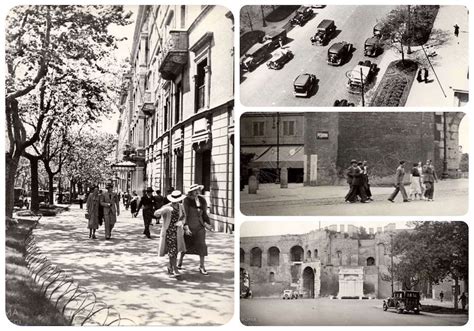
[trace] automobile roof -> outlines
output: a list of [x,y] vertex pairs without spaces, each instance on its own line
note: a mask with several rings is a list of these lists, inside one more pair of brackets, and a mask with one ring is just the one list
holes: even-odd
[[351,70],[350,76],[352,80],[356,80],[360,81],[360,72],[362,68],[362,74],[364,78],[364,79],[368,76],[370,69],[370,67],[362,65],[356,65],[352,71]]
[[303,86],[306,85],[310,78],[310,74],[305,73],[307,74],[302,74],[298,76],[294,82],[294,86],[295,85]]
[[344,47],[345,43],[343,42],[337,42],[332,45],[331,46],[328,51],[328,52],[332,52],[337,53]]
[[334,25],[334,21],[332,20],[331,20],[326,19],[322,20],[319,24],[317,28],[320,29],[326,29],[332,25]]
[[254,45],[246,52],[246,55],[251,56],[255,53],[259,51],[265,47],[266,47],[268,43],[258,43]]
[[298,13],[302,13],[308,9],[310,8],[307,6],[300,6],[302,7],[298,8],[296,12]]
[[367,39],[366,38],[365,44],[375,45],[375,44],[379,43],[379,38],[375,37],[371,37]]

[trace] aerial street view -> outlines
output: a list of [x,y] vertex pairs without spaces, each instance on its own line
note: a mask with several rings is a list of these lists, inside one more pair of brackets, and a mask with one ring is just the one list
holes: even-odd
[[310,221],[267,221],[244,222],[241,227],[240,250],[240,321],[247,326],[318,326],[322,325],[357,326],[363,325],[378,326],[453,326],[466,324],[468,320],[468,225],[463,222],[362,222],[357,225]]
[[248,112],[241,116],[240,173],[240,208],[242,213],[249,216],[287,216],[338,215],[353,216],[362,215],[449,216],[466,214],[468,210],[469,158],[469,130],[468,115],[461,112],[262,112],[258,113]]
[[429,106],[462,106],[468,102],[468,9],[462,6],[411,5],[399,6],[352,6],[334,5],[288,6],[263,5],[259,6],[244,6],[240,13],[240,76],[241,102],[246,106],[369,106],[378,107]]

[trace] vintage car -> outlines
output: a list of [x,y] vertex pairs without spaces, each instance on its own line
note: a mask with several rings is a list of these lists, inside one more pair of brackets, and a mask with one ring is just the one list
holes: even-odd
[[297,25],[302,26],[313,17],[313,12],[311,8],[306,6],[301,6],[296,12],[293,18],[290,19],[290,23],[292,26]]
[[364,44],[364,54],[365,56],[374,57],[378,56],[383,50],[382,44],[379,37],[375,36],[374,36],[367,39],[366,40]]
[[421,310],[420,297],[420,292],[416,291],[395,291],[392,296],[383,301],[383,310],[386,311],[389,309],[395,309],[400,314],[407,312],[413,311],[415,314],[419,314]]
[[353,70],[346,73],[348,78],[347,87],[349,93],[354,94],[362,94],[362,88],[365,87],[374,81],[374,79],[378,71],[377,65],[368,60],[366,61],[360,61],[357,66],[355,66]]
[[376,37],[382,38],[380,37],[382,37],[382,33],[383,25],[382,23],[377,23],[373,28],[373,35]]
[[342,99],[340,100],[336,99],[333,105],[335,107],[354,107],[355,105],[355,104],[350,102],[346,99]]
[[285,64],[291,60],[294,56],[290,49],[288,48],[284,48],[269,61],[266,63],[268,68],[271,69],[278,70],[282,68]]
[[27,195],[26,190],[20,187],[15,187],[14,190],[14,206],[20,208],[20,209],[24,207],[27,209],[29,208],[29,201],[26,195]]
[[297,294],[299,293],[290,289],[288,290],[284,290],[282,295],[282,299],[285,300],[285,299],[289,300],[294,299],[298,299],[299,295]]
[[316,86],[317,82],[316,76],[313,74],[306,73],[298,76],[297,77],[294,81],[293,86],[294,84],[294,91],[293,93],[295,97],[309,97],[315,86]]
[[282,30],[278,30],[270,32],[264,36],[262,41],[267,47],[267,48],[270,52],[274,50],[279,47],[283,46],[287,41],[287,33],[285,29],[280,29]]
[[326,45],[336,30],[336,26],[334,21],[333,20],[323,19],[325,20],[321,21],[317,28],[317,30],[314,36],[310,38],[312,45]]
[[337,42],[331,45],[331,46],[328,50],[327,59],[327,63],[330,65],[338,66],[346,62],[350,57],[351,56],[354,49],[352,44],[344,41],[340,41],[342,42]]
[[264,62],[269,55],[268,43],[257,43],[250,48],[242,59],[241,62],[241,67],[243,71],[247,71],[251,72],[263,62]]

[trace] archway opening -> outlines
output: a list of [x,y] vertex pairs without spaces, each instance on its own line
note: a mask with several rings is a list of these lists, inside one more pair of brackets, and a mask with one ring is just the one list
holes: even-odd
[[293,262],[302,262],[303,260],[304,255],[304,251],[302,247],[300,246],[293,246],[290,250],[290,260]]
[[315,277],[313,269],[310,267],[306,267],[303,272],[303,286],[304,294],[303,294],[305,298],[314,298],[315,295],[314,290],[314,285]]
[[262,251],[260,248],[256,247],[253,247],[250,253],[250,266],[259,267],[263,266],[262,265]]
[[375,259],[373,257],[369,257],[368,259],[367,257],[366,264],[368,266],[374,266],[375,264]]
[[276,247],[272,246],[274,247],[270,247],[268,251],[268,256],[267,260],[268,262],[268,266],[279,266],[279,262],[280,250]]

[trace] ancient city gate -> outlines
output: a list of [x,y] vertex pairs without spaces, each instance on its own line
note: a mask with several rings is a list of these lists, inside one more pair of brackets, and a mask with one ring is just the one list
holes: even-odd
[[303,272],[303,287],[304,293],[307,298],[314,298],[314,285],[315,275],[313,269],[310,267],[306,267]]
[[304,298],[315,298],[319,297],[321,284],[320,282],[321,272],[321,265],[320,261],[314,261],[310,262],[306,262],[301,265],[301,270],[300,279],[298,283],[298,288],[300,292]]

